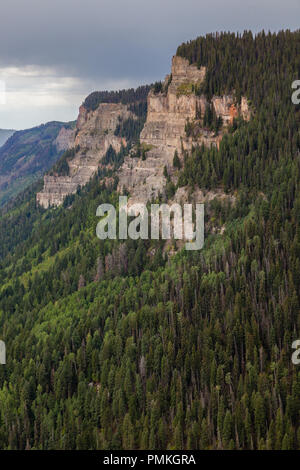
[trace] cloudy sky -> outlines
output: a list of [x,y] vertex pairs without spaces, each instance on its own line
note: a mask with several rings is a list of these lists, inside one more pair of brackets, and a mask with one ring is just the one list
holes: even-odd
[[[169,70],[171,58],[180,43],[206,33],[217,31],[242,31],[246,28],[256,32],[262,29],[274,31],[289,28],[293,30],[299,28],[300,0],[116,0],[1,0],[0,17],[0,128],[22,129],[52,120],[68,121],[76,118],[79,105],[91,91],[105,89],[119,89],[155,81],[164,77]],[[3,96],[4,85],[6,90]]]

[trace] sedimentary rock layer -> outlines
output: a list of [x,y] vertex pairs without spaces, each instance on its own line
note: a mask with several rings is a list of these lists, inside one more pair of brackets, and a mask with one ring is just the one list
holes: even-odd
[[58,137],[57,145],[63,145],[68,148],[73,148],[78,149],[74,157],[68,160],[69,172],[69,176],[51,175],[44,176],[44,187],[42,191],[37,194],[37,203],[44,207],[61,205],[66,195],[76,192],[78,186],[82,186],[88,182],[98,169],[99,163],[111,145],[118,153],[122,144],[126,144],[125,140],[113,134],[120,120],[124,120],[133,115],[126,106],[119,103],[101,103],[95,111],[87,111],[83,105],[80,108],[75,130],[70,132],[66,131],[62,131]]
[[[201,123],[199,116],[204,116],[206,108],[209,104],[205,96],[196,94],[195,90],[200,88],[205,76],[206,71],[205,67],[198,67],[194,65],[190,65],[188,61],[182,57],[174,56],[172,62],[172,68],[171,75],[166,77],[162,91],[156,94],[153,89],[148,96],[148,106],[147,119],[140,137],[141,144],[147,151],[145,160],[126,157],[123,165],[119,173],[119,191],[128,190],[132,201],[145,202],[163,192],[166,182],[164,174],[164,167],[171,168],[175,150],[181,155],[183,150],[191,149],[192,145],[203,144],[207,146],[218,145],[222,137],[222,131],[217,135],[208,129],[202,128],[196,137],[187,137],[185,130],[187,122],[196,122]],[[237,105],[232,95],[212,98],[211,104],[217,116],[222,118],[224,130],[240,112],[245,119],[249,119],[249,112],[246,98],[242,99],[241,105]]]

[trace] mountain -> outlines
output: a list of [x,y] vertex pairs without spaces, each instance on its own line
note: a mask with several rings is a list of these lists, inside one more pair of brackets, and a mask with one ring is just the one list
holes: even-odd
[[13,130],[4,129],[0,129],[0,147],[5,144],[5,143],[8,139],[15,131]]
[[130,193],[132,202],[145,202],[166,193],[168,178],[176,182],[176,171],[173,167],[174,154],[177,155],[182,166],[185,154],[197,146],[214,147],[219,147],[220,143],[235,119],[240,118],[247,121],[250,119],[250,111],[246,96],[238,98],[232,94],[207,98],[202,91],[207,71],[205,66],[198,67],[194,64],[189,64],[188,60],[179,56],[173,56],[171,72],[165,79],[159,90],[153,88],[148,95],[148,110],[146,123],[140,135],[140,143],[145,152],[145,157],[137,160],[133,166],[131,156],[127,156],[119,172],[119,189]]
[[26,130],[14,132],[0,149],[0,205],[2,205],[21,191],[32,182],[38,178],[54,164],[68,146],[68,139],[72,132],[73,124],[71,123],[50,122],[46,124]]
[[[157,90],[153,88],[149,93],[149,87],[141,87],[136,90],[107,93],[101,92],[92,93],[80,108],[73,141],[73,153],[67,152],[64,156],[67,172],[56,171],[51,175],[44,176],[44,188],[37,196],[37,202],[45,207],[62,204],[65,197],[76,192],[77,188],[86,184],[102,164],[110,147],[117,153],[128,144],[125,135],[119,135],[117,129],[128,127],[128,123],[133,123],[140,132],[139,149],[134,160],[132,151],[124,153],[118,173],[120,191],[128,190],[132,201],[144,202],[163,193],[167,183],[163,168],[167,167],[170,175],[175,151],[182,160],[184,153],[191,150],[194,145],[218,146],[228,126],[235,118],[240,117],[245,120],[250,120],[250,111],[246,97],[242,96],[239,101],[233,94],[213,96],[209,101],[200,89],[205,79],[206,67],[199,68],[181,56],[173,56],[171,72]],[[134,104],[147,104],[148,111],[146,121],[144,116],[139,116],[129,108]],[[206,122],[210,110],[212,122]],[[140,153],[144,153],[144,158],[139,158]],[[191,127],[187,133],[187,126]]]
[[[291,86],[300,68],[300,31],[275,33],[211,34],[180,45],[172,62],[172,72],[166,80],[155,83],[145,98],[134,101],[132,92],[115,94],[96,92],[82,106],[74,135],[70,133],[69,149],[42,180],[34,183],[2,208],[0,215],[0,335],[7,348],[7,364],[0,367],[0,449],[135,449],[214,449],[287,449],[300,450],[300,366],[292,362],[293,342],[300,338],[300,135],[299,130],[300,108],[291,102]],[[156,202],[205,202],[205,243],[202,250],[192,252],[182,249],[179,241],[98,239],[96,209],[102,202],[117,205],[122,190],[134,201],[150,199]]]
[[37,196],[37,202],[46,208],[53,205],[58,205],[63,203],[65,196],[75,193],[78,187],[86,184],[97,171],[99,167],[108,156],[107,152],[118,153],[127,153],[133,140],[137,140],[145,122],[146,112],[146,101],[150,86],[144,86],[136,89],[124,90],[117,92],[95,92],[88,96],[80,108],[75,130],[70,143],[71,149],[64,154],[58,166],[54,168],[51,174],[44,176],[44,188]]

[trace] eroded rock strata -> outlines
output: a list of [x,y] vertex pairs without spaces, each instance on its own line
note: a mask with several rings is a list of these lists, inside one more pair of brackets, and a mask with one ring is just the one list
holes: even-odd
[[117,153],[120,149],[123,142],[124,146],[127,141],[113,134],[120,120],[125,120],[130,117],[135,117],[129,110],[127,106],[119,103],[101,103],[95,111],[88,111],[83,105],[80,108],[75,130],[71,132],[66,132],[62,131],[58,138],[58,144],[70,149],[73,148],[77,149],[75,156],[67,161],[69,169],[67,176],[55,175],[46,175],[44,178],[44,187],[42,191],[37,194],[37,202],[44,207],[61,205],[66,195],[76,192],[78,186],[82,186],[87,183],[97,170],[102,158],[106,153],[111,144]]
[[[151,90],[148,95],[147,119],[140,136],[140,142],[146,158],[132,158],[132,155],[127,157],[118,172],[120,192],[129,191],[131,202],[145,202],[164,192],[166,181],[163,167],[172,168],[175,149],[181,159],[184,150],[189,150],[195,145],[218,146],[227,126],[232,123],[234,118],[240,116],[247,121],[251,117],[246,97],[242,97],[241,102],[237,103],[233,95],[214,96],[210,103],[199,91],[205,78],[206,68],[192,65],[183,57],[173,56],[171,74],[167,76],[160,91]],[[113,103],[101,103],[95,111],[89,111],[81,105],[75,130],[67,134],[63,132],[59,139],[66,146],[80,149],[72,159],[68,160],[69,176],[50,175],[44,176],[44,188],[37,196],[37,202],[44,207],[61,204],[67,195],[75,192],[79,186],[86,184],[96,171],[110,145],[118,152],[125,141],[114,134],[118,121],[133,116],[126,105]],[[222,126],[218,133],[203,126],[203,119],[208,105],[217,118],[221,118]],[[192,127],[193,132],[186,133],[187,123]]]
[[[205,67],[198,68],[194,65],[190,65],[188,61],[182,57],[174,56],[172,62],[172,68],[171,75],[166,77],[162,92],[156,93],[152,89],[148,96],[148,106],[147,119],[140,137],[141,144],[147,151],[145,160],[126,157],[123,165],[119,173],[119,191],[128,190],[132,201],[145,202],[163,192],[166,182],[164,175],[164,167],[171,167],[176,149],[180,156],[184,150],[190,150],[195,144],[213,145],[218,146],[226,127],[240,114],[245,120],[251,118],[246,97],[242,98],[240,106],[236,103],[232,95],[213,97],[210,104],[213,108],[217,117],[221,117],[223,130],[217,134],[205,128],[201,124],[206,108],[209,104],[205,96],[196,94],[195,90],[200,88],[205,76]],[[187,122],[198,127],[197,136],[187,136],[186,126]]]

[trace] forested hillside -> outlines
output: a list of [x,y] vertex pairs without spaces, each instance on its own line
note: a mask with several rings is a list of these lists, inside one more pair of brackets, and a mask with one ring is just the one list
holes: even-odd
[[[60,208],[45,210],[36,206],[35,197],[39,184],[22,194],[1,212],[0,223],[0,336],[7,345],[7,366],[0,366],[0,449],[300,449],[300,368],[291,362],[292,342],[300,336],[300,139],[299,126],[300,108],[291,102],[291,83],[300,76],[300,31],[274,34],[210,35],[180,46],[177,53],[208,68],[202,92],[209,96],[235,90],[237,96],[246,95],[255,112],[249,122],[235,121],[217,149],[200,147],[185,156],[184,166],[179,172],[178,186],[187,185],[191,191],[198,186],[204,190],[220,188],[237,199],[234,204],[214,200],[205,207],[207,227],[204,249],[197,252],[179,251],[171,257],[161,241],[100,241],[95,234],[97,206],[103,202],[118,205],[117,176],[113,169],[101,169],[86,186],[67,198]],[[211,232],[211,225],[225,230]],[[137,131],[130,126],[130,135]],[[108,175],[110,184],[103,182]]]
[[85,100],[83,104],[87,110],[94,110],[98,107],[100,103],[117,103],[121,102],[123,104],[137,104],[145,102],[147,98],[148,93],[150,89],[150,85],[145,85],[139,87],[135,89],[122,90],[116,91],[97,91],[90,94]]
[[40,178],[43,173],[51,168],[54,163],[60,158],[62,152],[58,147],[55,140],[62,128],[71,128],[73,123],[52,122],[29,129],[13,132],[12,134],[0,149],[0,206],[4,204],[14,197],[33,182]]

